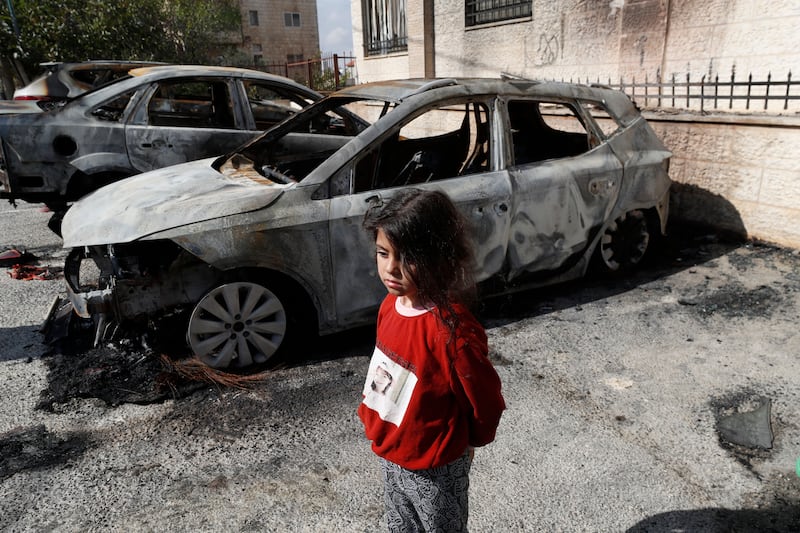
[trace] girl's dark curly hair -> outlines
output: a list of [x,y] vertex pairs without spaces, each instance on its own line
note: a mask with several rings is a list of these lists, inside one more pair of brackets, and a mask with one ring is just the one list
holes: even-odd
[[384,233],[401,258],[405,271],[416,285],[420,298],[434,306],[439,317],[454,335],[459,320],[452,306],[453,302],[468,303],[474,298],[475,283],[473,275],[474,264],[473,253],[467,234],[466,222],[447,195],[439,191],[408,188],[398,192],[381,208],[370,208],[365,215],[364,227],[375,236],[380,228]]

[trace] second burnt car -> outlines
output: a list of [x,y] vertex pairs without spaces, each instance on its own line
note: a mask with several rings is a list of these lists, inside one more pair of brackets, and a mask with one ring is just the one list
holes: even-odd
[[235,148],[321,97],[318,93],[287,78],[241,68],[179,65],[136,67],[117,81],[83,94],[59,107],[39,113],[0,116],[0,198],[45,203],[55,211],[62,210],[68,203],[106,184],[145,171],[220,154]]
[[[663,233],[668,218],[670,154],[625,94],[605,88],[560,83],[499,79],[440,79],[375,83],[347,88],[311,106],[232,154],[150,172],[110,185],[77,202],[64,218],[64,246],[71,248],[64,271],[74,312],[99,326],[98,340],[108,324],[157,323],[160,316],[181,317],[188,345],[200,359],[212,367],[244,367],[268,360],[307,331],[325,334],[372,322],[385,291],[374,266],[374,241],[362,228],[364,213],[405,187],[436,188],[448,194],[470,222],[476,257],[476,274],[485,294],[494,294],[581,277],[591,265],[617,272],[641,261],[653,236]],[[355,114],[368,118],[370,125],[355,119]]]
[[17,101],[34,101],[43,110],[51,109],[77,97],[94,88],[104,85],[127,75],[128,71],[141,67],[158,65],[163,63],[136,61],[94,60],[76,63],[52,62],[39,64],[45,72],[25,86],[14,91],[13,99]]

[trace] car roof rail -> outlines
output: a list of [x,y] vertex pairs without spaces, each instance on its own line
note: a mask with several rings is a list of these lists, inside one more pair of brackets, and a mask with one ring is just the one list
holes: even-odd
[[453,85],[457,85],[457,81],[452,78],[444,78],[440,79],[436,79],[422,85],[414,91],[407,96],[412,96],[418,94],[434,89]]
[[523,81],[538,84],[542,83],[542,80],[537,79],[533,79],[518,75],[507,72],[500,72],[500,78],[505,81]]

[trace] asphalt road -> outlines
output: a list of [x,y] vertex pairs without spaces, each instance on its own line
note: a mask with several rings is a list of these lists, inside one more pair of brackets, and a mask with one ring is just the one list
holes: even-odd
[[[618,280],[591,280],[488,302],[482,313],[508,405],[495,442],[477,451],[472,469],[470,531],[788,531],[800,529],[800,480],[796,471],[800,448],[800,388],[798,384],[800,257],[796,252],[748,244],[726,244],[713,235],[677,233],[664,243],[655,263],[637,274]],[[119,347],[100,347],[110,356],[106,363],[82,354],[65,355],[43,344],[38,329],[54,297],[63,292],[63,280],[23,281],[0,275],[0,531],[258,531],[363,532],[383,530],[380,473],[355,413],[371,349],[369,330],[340,335],[244,389],[205,385],[169,388],[169,372],[157,371],[154,355],[131,347],[115,360]],[[65,254],[45,226],[48,215],[25,203],[15,210],[4,203],[0,207],[0,251],[16,246],[40,257],[37,264],[56,272]],[[719,425],[735,420],[740,438],[772,436],[770,449],[732,444],[720,435]],[[118,365],[142,372],[117,382]],[[142,387],[162,390],[161,399],[143,394]],[[98,392],[116,391],[112,399]]]

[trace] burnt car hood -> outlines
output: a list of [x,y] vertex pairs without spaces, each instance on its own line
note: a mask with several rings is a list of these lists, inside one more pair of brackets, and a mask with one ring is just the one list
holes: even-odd
[[62,234],[65,248],[130,242],[160,232],[189,224],[260,209],[270,204],[281,195],[284,189],[294,185],[279,185],[253,173],[235,173],[225,176],[213,167],[214,158],[154,170],[108,185],[79,200],[65,214],[62,225]]

